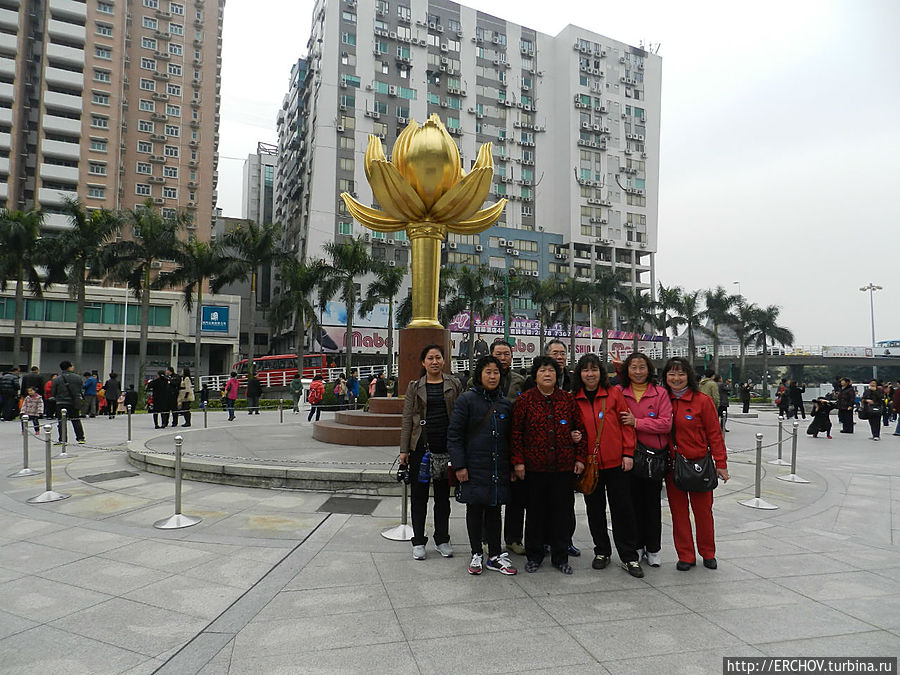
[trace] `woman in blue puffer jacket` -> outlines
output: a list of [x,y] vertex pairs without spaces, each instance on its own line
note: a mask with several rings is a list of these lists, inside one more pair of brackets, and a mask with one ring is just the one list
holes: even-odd
[[[474,387],[458,398],[449,422],[447,441],[452,466],[460,483],[457,492],[457,500],[466,504],[466,519],[472,554],[468,570],[473,575],[481,574],[483,567],[508,575],[516,574],[516,570],[511,564],[506,553],[501,553],[501,504],[508,502],[510,478],[509,435],[512,405],[499,390],[501,371],[499,360],[492,356],[484,356],[477,363],[473,377]],[[488,560],[483,563],[482,534],[488,543]]]

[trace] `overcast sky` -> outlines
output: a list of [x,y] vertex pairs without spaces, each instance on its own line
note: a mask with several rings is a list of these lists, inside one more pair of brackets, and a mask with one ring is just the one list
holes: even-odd
[[[748,301],[782,306],[782,324],[793,330],[798,344],[863,345],[872,339],[868,295],[857,290],[871,281],[885,288],[875,294],[876,340],[900,338],[900,3],[894,0],[762,0],[752,3],[645,0],[641,3],[571,0],[535,3],[518,0],[473,0],[463,3],[555,36],[569,22],[633,45],[659,43],[663,66],[658,281],[687,289],[708,288],[720,283],[734,293],[736,280]],[[286,90],[292,63],[305,54],[313,3],[309,0],[229,0],[225,8],[221,124],[219,205],[227,216],[241,216],[241,173],[244,158],[261,142],[276,142],[276,114]]]

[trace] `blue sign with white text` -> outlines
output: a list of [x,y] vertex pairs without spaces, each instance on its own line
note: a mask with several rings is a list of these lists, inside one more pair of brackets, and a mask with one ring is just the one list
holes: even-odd
[[201,320],[201,332],[228,332],[229,328],[229,306],[203,306]]

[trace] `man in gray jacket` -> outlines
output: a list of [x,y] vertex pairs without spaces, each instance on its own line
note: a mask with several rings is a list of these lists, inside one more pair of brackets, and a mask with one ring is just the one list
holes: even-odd
[[58,440],[57,444],[61,444],[63,435],[62,422],[62,411],[65,410],[68,418],[71,422],[75,433],[77,442],[81,445],[85,443],[84,432],[79,412],[82,404],[83,379],[73,371],[73,364],[67,360],[60,363],[61,372],[53,381],[51,392],[55,400],[58,419]]

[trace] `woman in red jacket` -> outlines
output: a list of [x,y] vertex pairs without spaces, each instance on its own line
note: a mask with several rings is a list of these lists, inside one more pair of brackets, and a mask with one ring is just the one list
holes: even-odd
[[525,542],[527,560],[525,571],[531,573],[538,571],[544,557],[544,543],[550,543],[552,564],[564,574],[572,574],[573,570],[568,561],[568,551],[574,508],[573,476],[583,472],[585,457],[583,440],[575,441],[572,432],[584,430],[579,411],[572,395],[556,387],[561,368],[553,358],[540,356],[534,359],[530,377],[536,385],[519,395],[513,408],[510,453],[516,480],[525,480],[526,502]]
[[609,386],[606,369],[595,354],[585,354],[579,361],[574,371],[573,390],[585,427],[587,452],[597,457],[599,470],[597,486],[592,493],[584,495],[589,527],[594,545],[593,569],[603,569],[608,566],[612,551],[607,527],[606,510],[607,496],[613,525],[613,537],[622,566],[630,575],[640,578],[644,576],[637,550],[637,530],[630,489],[630,476],[626,473],[632,469],[632,458],[635,446],[635,432],[633,427],[620,424],[620,417],[629,410],[620,389]]
[[[673,412],[671,455],[674,461],[676,452],[688,459],[701,459],[711,451],[716,467],[716,473],[726,483],[728,478],[726,449],[715,405],[710,397],[700,392],[692,366],[686,359],[676,356],[667,362],[663,370],[663,378],[671,400]],[[673,538],[678,557],[676,568],[680,571],[687,571],[696,564],[695,546],[691,526],[689,510],[693,512],[696,529],[696,549],[703,559],[704,567],[716,569],[714,526],[712,512],[713,492],[684,492],[675,486],[671,471],[666,478],[666,489],[673,522]]]

